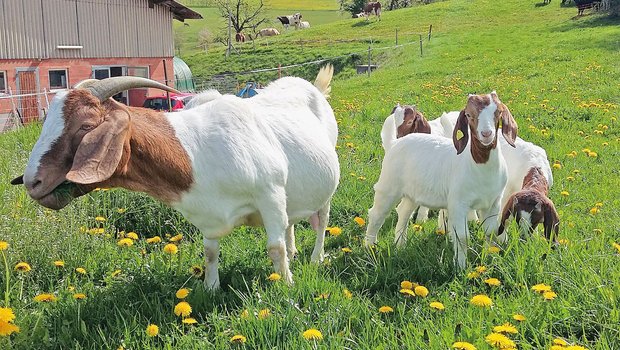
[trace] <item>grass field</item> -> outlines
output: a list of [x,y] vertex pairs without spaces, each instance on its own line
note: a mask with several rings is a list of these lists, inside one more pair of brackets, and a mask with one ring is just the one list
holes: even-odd
[[[339,153],[342,177],[332,205],[331,226],[339,227],[342,233],[326,237],[327,260],[319,266],[308,262],[315,237],[305,222],[297,229],[299,256],[292,264],[295,285],[289,286],[267,280],[273,269],[265,251],[266,238],[262,230],[241,227],[222,241],[220,274],[223,290],[213,293],[204,291],[201,280],[190,273],[191,266],[202,266],[200,233],[175,212],[143,195],[115,189],[93,192],[58,212],[47,211],[30,200],[22,187],[11,187],[8,180],[21,173],[41,127],[36,126],[0,136],[0,217],[0,241],[8,241],[8,249],[0,251],[6,271],[0,274],[3,305],[12,307],[20,333],[0,337],[0,348],[29,349],[209,349],[213,348],[308,349],[450,349],[456,341],[470,342],[478,349],[495,349],[485,340],[495,327],[510,322],[518,333],[506,333],[519,349],[551,349],[555,338],[570,344],[552,349],[620,349],[620,245],[620,207],[617,160],[620,155],[620,42],[620,21],[592,16],[573,20],[576,9],[517,2],[454,0],[383,14],[381,22],[359,23],[348,19],[271,39],[268,46],[223,60],[221,51],[186,56],[195,73],[266,67],[294,52],[290,60],[330,57],[366,48],[371,37],[379,46],[391,44],[396,27],[404,33],[433,25],[434,37],[425,44],[422,58],[416,45],[389,50],[375,57],[381,67],[370,76],[352,76],[350,62],[335,61],[338,71],[332,85],[331,102],[339,123]],[[453,266],[451,244],[446,236],[437,233],[435,220],[409,227],[409,244],[400,250],[392,244],[395,213],[385,221],[377,250],[366,250],[361,243],[365,228],[353,221],[356,216],[366,219],[383,156],[379,134],[382,123],[396,102],[415,104],[429,119],[463,106],[468,93],[486,93],[494,89],[511,110],[518,123],[520,137],[544,147],[553,166],[554,184],[549,193],[561,217],[560,247],[553,250],[539,234],[523,241],[512,226],[509,242],[497,253],[489,252],[479,225],[472,223],[468,269],[461,274]],[[186,299],[198,324],[184,324],[174,313],[179,288],[192,289]],[[404,280],[418,283],[428,288],[428,296],[404,297],[399,291]],[[122,232],[135,231],[139,237],[130,248],[117,246]],[[163,252],[167,239],[181,233],[177,255]],[[557,294],[549,301],[531,288],[543,282]],[[476,307],[469,302],[478,293],[491,297],[492,307]],[[301,334],[314,327],[322,333],[323,340],[306,340]],[[52,292],[58,300],[47,303],[34,302],[34,296]],[[293,71],[313,80],[317,66]],[[301,38],[319,43],[295,50],[293,43]],[[150,338],[145,331],[149,324],[159,325],[159,335]],[[27,273],[14,270],[17,263],[26,261],[33,269]],[[483,281],[496,277],[502,284],[494,288]],[[146,243],[146,237],[161,236],[163,243]],[[442,312],[429,306],[434,300],[446,306]],[[234,335],[245,336],[245,344],[230,342]],[[381,306],[390,306],[394,312],[380,313]],[[87,299],[75,300],[74,293],[84,293]],[[64,261],[64,267],[53,266],[56,260]],[[524,315],[525,321],[514,320],[516,314]]]

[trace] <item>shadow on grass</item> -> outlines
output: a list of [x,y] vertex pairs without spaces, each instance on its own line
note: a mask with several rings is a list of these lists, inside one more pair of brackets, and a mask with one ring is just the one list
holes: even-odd
[[608,16],[591,13],[586,15],[572,17],[572,21],[567,21],[560,24],[556,26],[551,28],[552,31],[564,32],[586,28],[594,28],[601,27],[616,26],[620,25],[620,17],[614,17]]
[[537,3],[533,6],[537,8],[540,7],[544,7],[551,4],[549,3],[551,2],[540,2],[542,3]]

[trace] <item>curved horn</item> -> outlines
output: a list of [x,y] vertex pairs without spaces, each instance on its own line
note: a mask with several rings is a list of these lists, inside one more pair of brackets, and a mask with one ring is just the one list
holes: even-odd
[[89,89],[93,95],[97,97],[100,101],[104,101],[114,95],[126,90],[134,88],[155,88],[175,93],[179,93],[179,91],[156,81],[140,77],[126,76],[121,76],[117,77],[113,77],[97,81],[94,84],[87,80],[77,85]]
[[72,88],[77,89],[85,89],[93,85],[99,81],[100,80],[94,79],[86,79],[81,81]]

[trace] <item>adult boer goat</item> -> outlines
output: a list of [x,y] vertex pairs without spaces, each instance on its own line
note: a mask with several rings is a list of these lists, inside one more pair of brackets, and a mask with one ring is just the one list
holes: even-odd
[[297,26],[303,16],[299,13],[292,14],[294,15],[278,16],[277,18],[281,23],[285,29],[288,29],[289,25]]
[[273,82],[258,95],[248,100],[229,95],[213,96],[212,100],[190,109],[171,114],[121,105],[109,97],[130,88],[153,87],[169,91],[175,90],[151,80],[133,77],[121,77],[80,83],[78,88],[57,94],[52,102],[40,137],[34,147],[23,176],[12,180],[13,184],[23,183],[29,195],[43,206],[53,209],[61,209],[74,199],[98,187],[120,187],[146,193],[176,208],[203,232],[206,266],[204,283],[207,288],[219,288],[218,261],[220,239],[242,224],[265,226],[267,234],[267,248],[275,269],[287,283],[293,282],[288,260],[295,254],[293,224],[307,218],[318,235],[312,258],[315,262],[323,256],[323,239],[330,208],[330,201],[339,180],[339,165],[336,152],[337,126],[333,112],[326,99],[334,68],[327,66],[320,70],[314,85],[300,78],[286,77]]
[[465,269],[469,233],[467,223],[467,214],[472,210],[481,210],[484,229],[489,234],[496,232],[499,224],[498,216],[502,191],[507,181],[507,171],[505,162],[499,151],[498,130],[501,121],[502,127],[501,131],[510,146],[514,147],[517,131],[517,126],[510,111],[499,99],[496,92],[486,95],[470,95],[465,108],[461,111],[451,140],[442,136],[420,133],[415,133],[402,137],[386,152],[378,182],[374,186],[375,194],[373,206],[370,210],[365,243],[375,244],[378,232],[389,212],[401,198],[406,197],[415,209],[420,205],[437,209],[448,209],[448,223],[454,248],[455,265]]

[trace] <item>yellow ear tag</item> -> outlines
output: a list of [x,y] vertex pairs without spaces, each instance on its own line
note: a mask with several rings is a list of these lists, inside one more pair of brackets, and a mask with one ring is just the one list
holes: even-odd
[[464,136],[463,132],[461,130],[457,130],[456,135],[456,139],[459,140],[463,138]]

